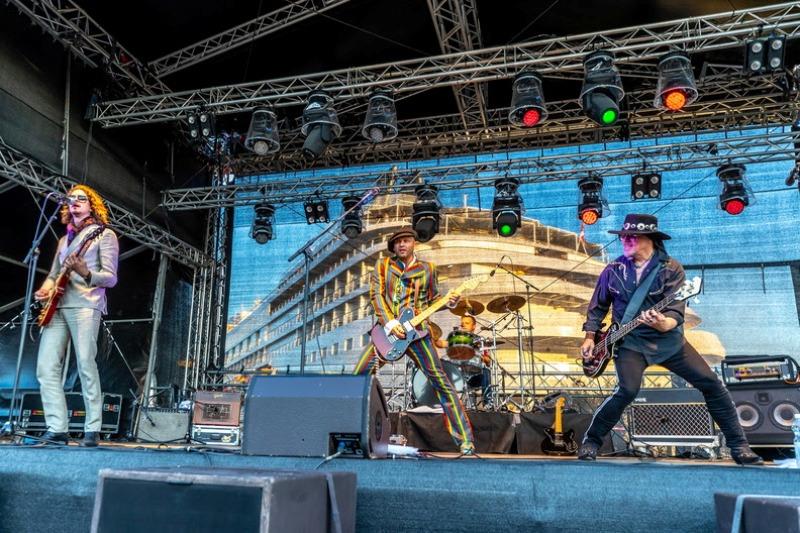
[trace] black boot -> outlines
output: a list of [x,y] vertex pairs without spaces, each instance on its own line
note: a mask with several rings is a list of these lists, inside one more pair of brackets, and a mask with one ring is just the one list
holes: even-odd
[[595,461],[599,447],[595,443],[589,442],[584,442],[578,451],[578,459],[585,461]]
[[736,463],[740,465],[763,465],[764,463],[763,459],[752,450],[748,445],[731,448],[731,456]]
[[80,443],[81,446],[88,447],[98,447],[99,435],[97,432],[85,432],[83,438]]
[[64,445],[68,444],[68,434],[64,432],[55,432],[48,430],[40,437],[41,440],[40,445]]

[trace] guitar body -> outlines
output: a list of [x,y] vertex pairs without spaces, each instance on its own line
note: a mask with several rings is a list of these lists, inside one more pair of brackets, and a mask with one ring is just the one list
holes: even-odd
[[553,427],[545,428],[546,437],[541,444],[542,452],[548,455],[558,455],[560,456],[573,455],[577,452],[578,446],[574,438],[574,430],[570,429],[562,433],[557,433]]
[[596,378],[602,374],[615,354],[616,347],[616,343],[608,344],[606,341],[607,337],[619,328],[619,324],[614,323],[606,330],[597,332],[595,340],[595,346],[591,358],[583,360],[582,364],[584,373],[587,377]]
[[393,362],[403,357],[410,344],[428,335],[428,330],[420,331],[410,325],[415,315],[413,309],[407,308],[402,310],[399,319],[400,325],[406,330],[406,337],[401,339],[392,334],[387,335],[384,330],[382,324],[377,324],[371,329],[370,333],[371,339],[379,356],[389,362]]

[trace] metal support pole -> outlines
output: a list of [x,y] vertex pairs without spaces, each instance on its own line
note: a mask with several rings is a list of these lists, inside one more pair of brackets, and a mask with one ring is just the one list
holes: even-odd
[[153,321],[151,338],[146,377],[143,389],[142,405],[147,406],[152,395],[152,375],[156,368],[157,359],[158,339],[157,339],[163,312],[163,306],[168,259],[166,255],[161,254],[160,258],[158,274],[153,300],[152,313]]
[[300,371],[300,375],[304,374],[305,369],[306,357],[307,331],[307,326],[309,287],[310,256],[308,248],[304,248],[303,251],[305,276],[303,302],[303,318],[301,344]]

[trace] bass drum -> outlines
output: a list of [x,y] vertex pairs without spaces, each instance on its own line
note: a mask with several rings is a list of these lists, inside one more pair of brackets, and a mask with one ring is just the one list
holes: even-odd
[[[426,378],[425,374],[417,368],[415,368],[412,377],[412,391],[415,405],[435,407],[440,405],[434,390]],[[452,385],[454,390],[457,395],[461,395],[465,389],[466,384],[460,367],[451,361],[441,360],[446,375]]]

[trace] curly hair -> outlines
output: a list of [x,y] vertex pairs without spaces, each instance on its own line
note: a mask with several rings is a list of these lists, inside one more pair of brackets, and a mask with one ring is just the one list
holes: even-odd
[[[91,216],[100,224],[107,225],[109,221],[109,213],[104,201],[97,191],[90,187],[85,185],[76,185],[69,189],[67,194],[71,195],[77,190],[84,191],[89,199]],[[68,204],[61,207],[60,216],[61,222],[66,225],[70,222],[71,217]]]

